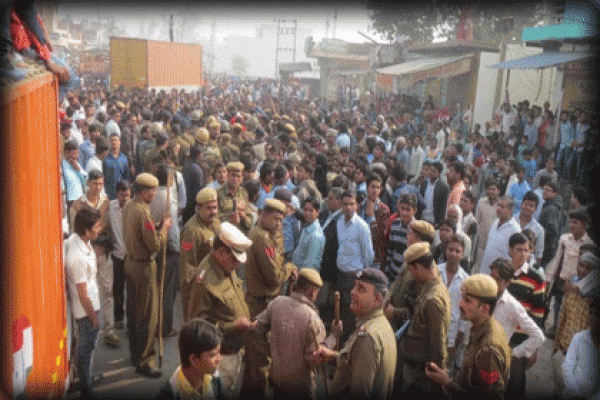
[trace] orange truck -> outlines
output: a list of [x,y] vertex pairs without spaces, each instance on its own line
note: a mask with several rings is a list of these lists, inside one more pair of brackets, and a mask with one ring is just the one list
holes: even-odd
[[2,327],[0,335],[1,375],[0,383],[1,393],[8,398],[62,398],[68,386],[69,374],[68,348],[70,344],[67,323],[65,281],[63,262],[62,210],[59,168],[58,81],[50,72],[40,72],[22,81],[1,88],[0,113],[2,164],[1,170],[3,191],[0,202],[4,214],[0,221],[2,228],[2,266],[0,278],[2,302]]
[[170,89],[174,88],[192,90],[196,90],[203,85],[202,56],[202,47],[197,44],[191,44],[128,38],[110,37],[110,88],[114,89],[120,86],[127,88],[137,87],[148,89]]

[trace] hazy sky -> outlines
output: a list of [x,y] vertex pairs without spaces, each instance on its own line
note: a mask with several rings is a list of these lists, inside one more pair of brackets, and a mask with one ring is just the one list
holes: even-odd
[[[169,15],[173,14],[176,27],[182,23],[186,26],[199,26],[198,33],[205,41],[210,35],[211,22],[216,21],[216,39],[218,43],[231,34],[253,36],[257,25],[264,23],[273,23],[273,19],[296,19],[300,28],[312,29],[314,38],[317,42],[326,36],[327,19],[330,23],[328,38],[333,36],[335,6],[329,3],[320,7],[291,8],[287,3],[280,7],[270,5],[262,7],[238,5],[234,7],[217,7],[214,3],[206,4],[190,2],[173,6],[166,2],[162,5],[142,6],[127,4],[108,9],[105,2],[74,3],[63,0],[58,7],[59,17],[69,13],[75,18],[105,18],[113,16],[118,24],[122,24],[130,31],[138,31],[140,21],[151,22],[168,21]],[[377,40],[381,38],[368,31],[370,13],[364,4],[354,3],[337,7],[337,20],[335,32],[337,38],[360,43],[368,41],[356,31],[362,32]]]

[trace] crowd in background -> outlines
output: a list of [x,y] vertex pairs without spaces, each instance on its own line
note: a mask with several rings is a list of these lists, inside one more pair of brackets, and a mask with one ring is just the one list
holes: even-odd
[[[563,110],[558,119],[545,103],[542,107],[523,101],[516,105],[505,103],[484,127],[469,124],[472,116],[458,106],[443,109],[431,95],[423,102],[408,95],[392,95],[361,105],[357,88],[341,91],[339,101],[309,100],[305,88],[259,80],[250,82],[217,79],[195,92],[89,88],[69,92],[60,106],[61,181],[64,191],[65,235],[77,232],[76,214],[85,203],[103,216],[102,232],[92,242],[97,259],[103,337],[107,344],[120,346],[115,330],[123,329],[125,280],[122,268],[126,253],[119,213],[130,197],[130,185],[144,172],[157,177],[159,192],[149,205],[158,229],[168,208],[173,222],[167,232],[167,272],[163,336],[177,335],[172,311],[178,287],[186,223],[195,215],[197,194],[204,188],[245,190],[225,212],[219,202],[218,220],[231,223],[248,235],[270,198],[280,200],[287,206],[281,229],[282,256],[299,270],[304,267],[318,270],[325,284],[316,304],[327,327],[331,319],[331,290],[338,289],[342,294],[343,341],[352,333],[349,274],[371,266],[385,273],[390,291],[383,311],[395,330],[412,317],[413,307],[407,307],[408,316],[400,317],[393,297],[400,289],[407,299],[410,289],[393,287],[402,278],[405,252],[411,244],[410,234],[423,234],[452,301],[444,363],[457,373],[469,335],[469,324],[462,320],[458,305],[461,281],[476,273],[492,274],[502,289],[502,281],[533,321],[528,332],[505,321],[503,326],[513,349],[512,380],[521,379],[506,390],[524,391],[525,369],[533,364],[545,333],[555,338],[556,366],[561,366],[574,334],[589,328],[590,302],[597,295],[598,253],[591,227],[590,213],[594,206],[590,171],[600,162],[594,149],[598,126],[595,117],[582,110]],[[556,373],[557,384],[572,392],[578,389],[566,367]],[[415,221],[428,223],[427,227],[412,228]],[[245,279],[243,266],[237,274]],[[167,191],[172,204],[166,205]]]

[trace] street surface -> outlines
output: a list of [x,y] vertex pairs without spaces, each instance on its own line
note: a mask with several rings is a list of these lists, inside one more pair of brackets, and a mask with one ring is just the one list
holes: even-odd
[[[179,364],[179,356],[177,342],[177,336],[164,339],[164,351],[162,371],[163,375],[158,379],[150,379],[136,373],[129,360],[128,341],[126,335],[126,330],[116,331],[121,340],[121,346],[117,349],[107,346],[100,337],[94,355],[94,374],[103,373],[104,377],[95,387],[96,397],[107,399],[152,398],[156,396],[161,387],[169,380],[172,374]],[[527,396],[533,398],[547,398],[552,396],[554,391],[551,360],[552,340],[547,339],[538,351],[538,359],[536,364],[527,371]],[[178,331],[182,324],[183,318],[179,293],[175,300],[174,326]],[[78,390],[70,390],[67,396],[67,400],[76,399],[79,395]],[[317,380],[319,389],[322,390],[322,379],[319,375]],[[549,320],[548,325],[553,321]]]

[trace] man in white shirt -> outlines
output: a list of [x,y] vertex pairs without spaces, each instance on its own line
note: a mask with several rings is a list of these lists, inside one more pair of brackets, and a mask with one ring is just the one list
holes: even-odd
[[82,209],[75,215],[74,227],[75,233],[70,236],[65,243],[66,277],[68,296],[73,316],[77,324],[77,358],[76,362],[81,388],[82,398],[92,396],[92,387],[94,379],[92,377],[92,354],[95,348],[99,327],[100,296],[96,278],[96,256],[90,242],[97,238],[102,228],[100,213],[94,210]]
[[490,266],[497,258],[510,259],[509,246],[509,239],[514,233],[521,232],[519,224],[512,218],[514,201],[509,196],[502,196],[497,203],[497,219],[493,222],[488,235],[487,243],[481,265],[480,273],[486,274],[490,273]]
[[[531,367],[537,360],[537,350],[543,343],[545,339],[543,332],[535,322],[528,314],[524,307],[516,298],[511,295],[507,289],[510,285],[514,277],[514,273],[509,261],[502,259],[498,259],[492,263],[490,267],[491,270],[490,274],[495,280],[498,285],[498,291],[499,295],[495,310],[493,315],[503,328],[508,340],[517,332],[526,335],[527,339],[512,348],[512,360],[525,359],[525,368]],[[511,377],[506,390],[513,394],[524,393],[524,387],[511,387],[511,381],[518,382],[520,385],[525,383],[524,375],[525,371],[516,371],[517,363],[511,362]],[[515,368],[512,368],[514,363]]]
[[600,353],[600,328],[599,312],[600,302],[598,296],[590,303],[589,329],[584,330],[577,333],[573,336],[562,365],[562,376],[564,380],[565,390],[564,395],[569,398],[574,397],[591,399],[596,400],[600,399],[600,387],[598,384],[598,365]]
[[369,225],[361,218],[356,213],[357,207],[356,196],[354,192],[347,191],[342,194],[342,216],[337,219],[337,234],[339,245],[337,255],[337,261],[338,276],[337,285],[340,292],[341,318],[345,328],[341,339],[343,343],[354,329],[355,319],[353,314],[350,309],[350,292],[354,285],[354,281],[357,273],[363,269],[371,267],[374,260],[374,253]]
[[121,134],[121,131],[119,126],[118,123],[120,120],[121,115],[118,109],[114,108],[109,111],[109,115],[110,119],[106,124],[105,128],[106,128],[107,137],[110,137],[112,133],[117,133],[120,138]]
[[536,241],[534,253],[535,258],[538,263],[540,262],[544,251],[545,234],[544,229],[533,216],[537,208],[539,201],[539,199],[533,191],[528,191],[524,195],[520,211],[518,215],[515,219],[519,224],[522,230],[530,229],[535,235]]
[[102,162],[107,155],[109,151],[109,147],[107,139],[103,137],[99,137],[96,141],[95,150],[95,155],[87,161],[86,166],[85,164],[85,169],[88,173],[93,170],[98,170],[103,172]]
[[123,224],[122,210],[131,195],[129,181],[123,180],[116,183],[117,199],[110,201],[108,217],[109,230],[114,248],[111,253],[111,257],[113,262],[113,288],[114,310],[114,328],[120,330],[124,328],[123,320],[124,318],[124,293],[125,283],[124,266],[126,253],[126,249],[123,236]]
[[419,175],[425,158],[425,153],[421,146],[421,137],[418,135],[414,135],[412,139],[413,141],[413,145],[410,156],[409,161],[408,172],[407,170],[408,179],[406,180],[411,181],[415,177]]
[[463,256],[465,244],[461,237],[457,235],[453,235],[447,244],[446,253],[446,263],[440,264],[438,268],[442,280],[446,286],[451,300],[450,319],[450,323],[447,335],[447,348],[449,361],[448,363],[451,373],[455,372],[460,368],[462,356],[470,328],[470,323],[461,318],[459,306],[461,295],[461,287],[463,282],[469,276],[459,264]]

